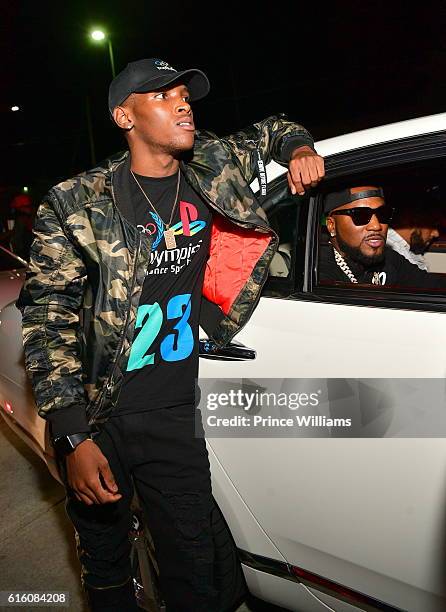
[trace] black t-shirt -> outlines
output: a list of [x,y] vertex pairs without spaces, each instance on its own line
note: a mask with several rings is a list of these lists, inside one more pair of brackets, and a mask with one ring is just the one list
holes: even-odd
[[154,238],[149,264],[141,294],[130,355],[116,412],[137,412],[195,403],[195,380],[198,375],[198,340],[199,314],[204,273],[209,251],[212,215],[207,205],[182,176],[177,206],[173,216],[171,228],[175,231],[176,248],[167,249],[163,233],[165,224],[169,222],[177,187],[177,174],[160,178],[153,178],[136,175],[138,181],[157,211],[155,212],[146,199],[129,172],[127,190],[130,195],[135,224],[141,232],[152,234]]
[[[358,283],[400,286],[401,287],[426,288],[446,288],[446,275],[429,273],[420,269],[391,248],[386,246],[384,261],[370,268],[365,267],[347,258],[345,260]],[[321,244],[319,264],[319,281],[338,281],[349,283],[350,279],[338,265],[335,259],[333,249],[330,244]]]

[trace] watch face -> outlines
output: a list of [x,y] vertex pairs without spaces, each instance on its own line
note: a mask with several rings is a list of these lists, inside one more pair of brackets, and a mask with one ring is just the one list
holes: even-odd
[[63,454],[67,454],[73,450],[73,446],[70,443],[69,438],[68,436],[65,436],[61,437],[55,441],[55,448],[57,452]]
[[59,438],[54,441],[54,447],[57,452],[65,455],[73,451],[76,447],[81,442],[90,437],[86,432],[82,434],[75,434],[68,436],[63,436]]

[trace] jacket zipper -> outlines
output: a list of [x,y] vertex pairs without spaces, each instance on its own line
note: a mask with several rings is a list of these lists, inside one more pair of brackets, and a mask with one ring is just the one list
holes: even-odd
[[[139,255],[141,243],[141,236],[139,232],[137,234],[138,241],[136,250],[134,267],[130,292],[129,307],[126,314],[126,318],[123,331],[120,340],[111,372],[106,383],[103,386],[102,391],[98,399],[98,406],[104,394],[104,393],[109,391],[113,386],[113,376],[115,372],[118,360],[121,354],[122,349],[129,323],[131,309],[132,307],[131,299],[136,281],[137,261]],[[99,408],[97,406],[94,413],[90,418],[90,422],[96,417],[99,412]]]
[[117,362],[121,354],[122,348],[125,338],[129,323],[131,309],[132,307],[131,299],[136,281],[137,261],[139,254],[141,242],[141,236],[138,232],[137,236],[138,238],[137,251],[136,249],[135,259],[130,296],[129,307],[126,315],[126,319],[123,331],[115,360],[112,371],[109,377],[109,380],[106,385],[108,391],[113,385],[113,376],[116,368]]

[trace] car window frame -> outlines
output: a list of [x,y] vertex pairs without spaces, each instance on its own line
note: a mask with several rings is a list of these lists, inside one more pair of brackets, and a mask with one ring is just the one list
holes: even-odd
[[[446,312],[446,296],[427,292],[410,295],[401,290],[394,290],[365,287],[347,285],[335,286],[315,286],[315,280],[318,258],[319,239],[318,234],[320,227],[319,223],[323,196],[313,189],[308,204],[307,228],[298,227],[297,245],[305,244],[305,254],[303,260],[303,279],[300,286],[296,281],[298,277],[297,270],[300,258],[296,252],[294,277],[295,288],[288,298],[302,301],[325,302],[358,306],[365,306],[434,312]],[[329,180],[352,176],[373,170],[429,160],[442,158],[446,161],[446,130],[365,146],[325,157],[326,176],[324,186]],[[287,179],[282,174],[271,183],[270,188],[275,189],[277,184],[282,184]]]
[[[329,286],[315,286],[315,281],[319,251],[319,221],[322,210],[322,196],[317,193],[310,203],[309,230],[307,234],[307,242],[311,246],[306,264],[306,298],[314,297],[312,301],[331,302],[341,304],[441,312],[446,312],[446,294],[442,296],[434,291],[414,294],[400,290],[392,290],[376,287],[371,292],[370,287],[351,287],[351,285]],[[328,161],[327,180],[342,178],[381,168],[385,168],[442,158],[446,161],[446,132],[438,132],[431,134],[427,134],[370,146],[332,156]]]
[[308,223],[308,214],[310,198],[307,196],[291,195],[285,175],[276,178],[270,185],[268,189],[268,196],[259,199],[262,205],[268,212],[277,202],[281,201],[282,197],[277,197],[281,194],[294,201],[290,206],[296,206],[295,217],[295,227],[296,235],[295,246],[296,250],[292,260],[290,275],[286,277],[272,276],[269,275],[262,289],[262,297],[272,297],[286,299],[295,293],[298,288],[303,282],[305,273],[306,241],[305,236]]

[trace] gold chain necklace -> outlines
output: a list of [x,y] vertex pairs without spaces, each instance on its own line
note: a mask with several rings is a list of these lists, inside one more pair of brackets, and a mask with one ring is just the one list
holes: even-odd
[[180,180],[181,176],[180,169],[178,169],[178,175],[176,193],[169,221],[167,224],[163,220],[147,195],[131,169],[129,169],[134,179],[141,191],[144,196],[154,211],[164,224],[165,228],[163,233],[167,250],[176,248],[176,242],[174,232],[174,230],[170,228],[173,218],[174,213],[176,209],[178,202],[178,197],[180,184]]

